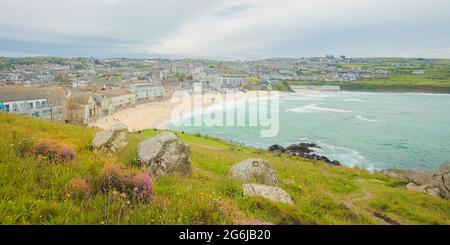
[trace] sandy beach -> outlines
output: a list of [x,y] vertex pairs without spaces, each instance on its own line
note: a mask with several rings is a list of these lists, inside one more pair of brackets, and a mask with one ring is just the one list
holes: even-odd
[[[192,98],[180,97],[170,99],[140,104],[118,111],[115,113],[106,117],[101,118],[89,124],[90,127],[108,128],[116,123],[120,122],[124,123],[128,126],[130,131],[134,131],[146,129],[159,128],[163,128],[163,124],[177,118],[173,114],[180,110],[193,113],[197,109],[194,105],[194,100]],[[215,93],[206,93],[201,96],[201,102],[196,105],[201,106],[205,109],[211,106],[216,106],[227,101],[238,100],[253,99],[259,97],[268,97],[268,91],[249,91],[247,92],[239,92],[223,94]]]

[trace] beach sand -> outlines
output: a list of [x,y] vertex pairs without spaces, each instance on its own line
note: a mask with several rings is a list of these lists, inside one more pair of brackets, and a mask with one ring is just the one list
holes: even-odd
[[[193,105],[193,100],[184,98],[185,99],[170,99],[140,104],[121,110],[111,115],[99,119],[89,124],[90,127],[108,128],[119,122],[126,124],[129,128],[130,131],[134,131],[146,129],[163,128],[163,124],[172,120],[175,119],[172,115],[175,111],[179,111],[181,110],[193,113],[195,109]],[[206,109],[211,106],[215,106],[227,101],[251,99],[265,97],[266,97],[270,94],[266,91],[250,91],[246,92],[239,92],[223,94],[215,93],[205,93],[202,97],[202,103],[197,103],[202,105],[204,109]]]

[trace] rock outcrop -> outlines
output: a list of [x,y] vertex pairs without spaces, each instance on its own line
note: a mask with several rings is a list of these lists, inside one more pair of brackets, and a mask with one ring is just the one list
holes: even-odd
[[269,163],[261,159],[251,158],[237,163],[233,165],[228,174],[230,178],[235,179],[243,183],[255,183],[274,186],[278,185],[278,179],[276,173]]
[[413,183],[406,187],[410,190],[422,192],[435,196],[434,194],[438,191],[438,196],[446,199],[450,199],[450,163],[442,164],[438,170],[434,172],[415,170],[388,170],[382,171],[384,174],[393,178],[404,179]]
[[234,164],[230,170],[228,176],[231,178],[243,183],[243,194],[246,196],[254,196],[256,195],[274,201],[292,204],[292,200],[289,194],[284,190],[278,187],[279,181],[275,171],[266,160],[251,158]]
[[176,135],[171,132],[163,132],[157,136],[146,140],[138,144],[138,158],[141,165],[154,177],[163,176],[174,174],[178,174],[188,176],[191,172],[191,165],[190,150],[189,146],[179,141]]
[[309,159],[314,160],[322,161],[332,165],[341,165],[339,161],[335,160],[331,160],[328,158],[324,156],[317,155],[312,152],[314,152],[311,148],[322,148],[318,145],[313,143],[300,143],[298,144],[292,144],[285,148],[284,147],[277,144],[271,145],[267,150],[270,152],[278,152],[285,153]]
[[293,202],[290,195],[287,192],[280,188],[273,186],[264,185],[258,184],[243,184],[243,194],[246,196],[260,196],[264,198],[266,198],[273,201],[285,203],[290,204],[294,203]]
[[440,192],[438,188],[434,188],[433,186],[429,185],[418,185],[414,183],[411,182],[406,185],[407,190],[414,191],[428,194],[429,195],[436,197],[439,197],[439,194]]
[[279,152],[283,153],[287,151],[286,150],[283,146],[276,144],[269,146],[268,149],[269,152]]
[[112,126],[111,128],[102,130],[96,134],[92,142],[93,149],[102,150],[108,150],[113,152],[122,148],[127,145],[128,131],[128,126],[122,123],[119,123]]

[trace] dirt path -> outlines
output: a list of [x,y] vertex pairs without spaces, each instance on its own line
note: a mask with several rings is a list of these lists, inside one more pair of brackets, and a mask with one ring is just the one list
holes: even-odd
[[210,149],[215,150],[223,150],[223,149],[216,147],[206,145],[195,143],[189,142],[185,142],[190,145],[194,145]]
[[355,203],[367,200],[373,198],[373,194],[370,192],[365,188],[362,189],[363,195],[358,197],[352,198],[348,198],[343,200],[343,203],[347,208],[352,209],[358,209],[363,213],[374,218],[375,219],[386,225],[396,225],[400,224],[400,223],[396,221],[382,213],[375,211],[373,211],[363,207],[359,207],[355,208]]

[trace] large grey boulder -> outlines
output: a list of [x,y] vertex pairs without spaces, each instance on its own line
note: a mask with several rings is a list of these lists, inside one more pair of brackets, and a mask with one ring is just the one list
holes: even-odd
[[450,173],[450,163],[445,163],[441,165],[437,171],[437,173],[443,175],[441,174]]
[[228,174],[230,178],[237,180],[244,183],[255,183],[274,186],[277,186],[279,182],[276,173],[269,163],[261,159],[251,158],[237,163],[233,165]]
[[440,197],[447,199],[450,199],[450,163],[442,164],[438,170],[434,172],[415,170],[386,170],[382,172],[390,177],[404,179],[409,181],[414,184],[409,184],[409,188],[407,185],[407,189],[415,191],[424,192],[435,196],[435,193],[438,192]]
[[127,124],[119,123],[114,125],[110,128],[97,132],[92,142],[93,147],[98,150],[106,150],[115,151],[122,148],[127,145],[128,129]]
[[157,136],[146,140],[138,144],[138,158],[141,165],[154,177],[170,175],[174,173],[184,175],[190,175],[191,171],[191,165],[190,150],[189,146],[179,141],[176,135],[171,132],[163,132]]
[[289,204],[293,204],[291,197],[287,192],[280,188],[273,186],[264,185],[256,184],[243,184],[242,189],[243,187],[243,194],[246,196],[259,196],[273,201],[285,203]]
[[113,131],[108,129],[106,129],[99,132],[97,132],[92,142],[92,146],[97,149],[100,148],[108,143],[113,136]]
[[445,163],[441,165],[436,174],[437,176],[437,181],[439,184],[438,188],[440,189],[440,196],[447,199],[450,199],[450,163]]
[[124,131],[128,131],[128,126],[126,124],[122,123],[116,123],[118,124],[114,124],[113,127],[112,125],[110,129],[115,132]]
[[414,183],[411,182],[407,184],[406,188],[411,191],[414,191],[428,194],[429,195],[436,197],[439,197],[440,193],[440,190],[430,185],[418,185]]
[[383,173],[392,178],[406,179],[410,181],[419,185],[423,185],[429,183],[433,178],[433,173],[427,171],[413,170],[400,170],[394,169],[392,170],[387,170],[383,171]]

